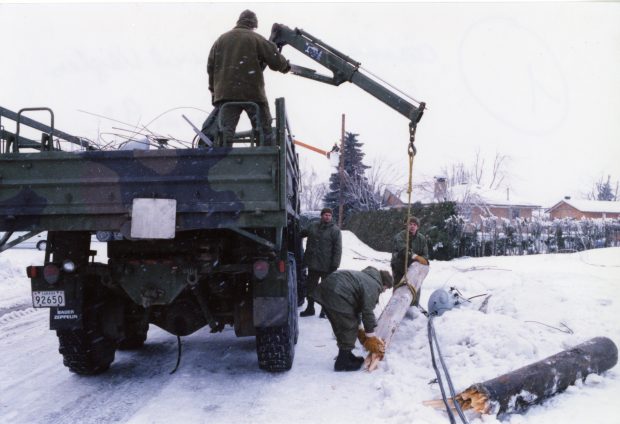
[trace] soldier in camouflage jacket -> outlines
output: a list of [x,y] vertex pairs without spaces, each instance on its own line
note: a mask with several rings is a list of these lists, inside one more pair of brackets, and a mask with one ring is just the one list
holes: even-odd
[[[368,267],[361,271],[345,270],[337,271],[327,276],[324,282],[315,289],[314,294],[315,300],[322,305],[336,337],[339,353],[334,366],[336,371],[354,371],[361,367],[364,358],[352,354],[352,350],[355,346],[356,337],[360,340],[369,351],[373,351],[373,345],[379,347],[384,346],[382,341],[373,334],[377,323],[374,313],[374,309],[378,302],[380,294],[388,288],[392,287],[393,281],[389,271],[380,271],[372,267]],[[358,327],[363,323],[363,329]]]
[[[208,59],[207,70],[209,77],[209,89],[212,94],[212,101],[215,106],[221,106],[228,101],[256,102],[260,108],[259,115],[267,145],[271,137],[271,117],[264,86],[263,70],[268,65],[270,69],[285,73],[290,70],[290,65],[284,56],[280,54],[275,44],[253,31],[258,25],[257,16],[251,10],[245,10],[240,16],[235,27],[218,38],[211,48]],[[253,123],[253,127],[257,129],[256,120],[257,115],[255,109],[245,105],[230,105],[220,110],[224,142],[231,139],[234,135],[241,112],[245,109]]]
[[[409,227],[409,249],[406,248],[406,244],[407,230],[400,231],[394,238],[392,244],[393,246],[392,251],[391,266],[395,284],[398,284],[403,277],[406,269],[418,257],[423,257],[419,261],[423,262],[428,262],[429,253],[426,238],[423,234],[418,231],[420,224],[418,217],[411,217]],[[419,300],[419,292],[417,298]]]

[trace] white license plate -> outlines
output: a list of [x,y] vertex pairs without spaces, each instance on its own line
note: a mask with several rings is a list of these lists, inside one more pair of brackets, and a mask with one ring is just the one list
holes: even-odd
[[65,306],[65,291],[32,291],[33,306],[36,308],[57,307]]

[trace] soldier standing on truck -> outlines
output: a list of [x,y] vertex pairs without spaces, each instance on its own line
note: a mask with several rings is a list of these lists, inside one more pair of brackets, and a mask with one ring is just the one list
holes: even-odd
[[370,353],[382,354],[385,350],[385,345],[383,340],[373,333],[377,323],[374,313],[374,309],[378,302],[380,294],[393,285],[393,279],[388,271],[380,271],[373,267],[368,267],[361,271],[341,270],[330,274],[314,293],[317,302],[322,305],[336,337],[339,351],[334,367],[335,371],[354,371],[360,369],[364,360],[363,357],[353,355],[352,350],[355,346],[356,337]]
[[[391,265],[393,277],[396,284],[399,284],[404,275],[406,267],[408,268],[414,260],[427,265],[429,254],[426,240],[426,236],[418,231],[420,224],[420,220],[414,216],[409,217],[409,224],[408,229],[403,230],[394,237],[393,242]],[[407,230],[409,233],[409,249],[406,248]],[[413,305],[417,305],[420,297],[419,292]],[[405,217],[404,223],[407,224],[407,218]]]
[[[324,208],[321,212],[321,216],[320,221],[311,223],[307,229],[302,230],[301,237],[308,237],[304,257],[304,266],[308,266],[308,276],[306,281],[307,299],[307,309],[300,313],[301,318],[315,315],[313,292],[319,284],[319,280],[323,281],[329,274],[337,270],[340,265],[342,252],[342,239],[341,232],[338,226],[332,222],[332,216],[333,212],[331,208]],[[321,319],[326,317],[323,309],[320,314]]]
[[[249,10],[245,10],[241,14],[235,27],[231,30],[221,35],[214,43],[209,54],[207,68],[209,79],[209,90],[212,95],[212,104],[219,110],[222,127],[222,136],[221,145],[225,146],[227,142],[233,138],[241,113],[245,110],[252,122],[253,128],[257,131],[262,127],[266,145],[270,145],[272,140],[271,127],[272,118],[270,112],[264,86],[263,71],[267,65],[272,70],[287,73],[290,69],[290,65],[284,56],[280,54],[275,44],[269,41],[253,30],[258,27],[258,21],[255,13]],[[259,107],[258,115],[255,108],[250,105],[231,105],[221,108],[226,102],[255,102]],[[260,119],[260,128],[257,124],[257,115]]]

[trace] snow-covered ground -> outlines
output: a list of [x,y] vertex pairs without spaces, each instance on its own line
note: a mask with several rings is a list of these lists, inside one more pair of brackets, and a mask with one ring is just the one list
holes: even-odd
[[[448,423],[445,413],[424,406],[421,401],[440,397],[437,385],[428,383],[435,378],[426,335],[426,317],[411,309],[395,334],[385,360],[376,372],[335,373],[332,367],[337,348],[328,322],[317,317],[300,319],[300,336],[292,371],[274,375],[258,370],[253,338],[236,338],[231,328],[215,335],[204,329],[183,339],[183,355],[180,369],[170,376],[176,360],[176,338],[151,325],[146,347],[137,352],[119,352],[108,373],[91,378],[73,375],[62,365],[55,334],[48,330],[48,311],[32,309],[25,266],[42,262],[44,254],[33,249],[12,249],[0,254],[0,423],[330,423]],[[440,344],[457,391],[558,352],[596,336],[606,336],[620,344],[620,247],[569,254],[461,259],[448,262],[433,262],[422,292],[422,306],[435,288],[455,286],[467,297],[489,293],[487,314],[479,311],[483,296],[434,320]],[[620,372],[617,366],[601,376],[596,375],[520,415],[510,415],[502,422],[514,424],[575,423],[618,424],[620,420],[615,403],[620,397]],[[389,254],[371,250],[348,232],[343,235],[344,254],[342,268],[362,269],[369,264],[389,270]],[[496,417],[469,414],[470,423],[500,423]],[[384,294],[376,312],[388,301],[390,293]],[[101,260],[105,255],[105,244],[97,244]],[[570,328],[572,335],[561,331]]]

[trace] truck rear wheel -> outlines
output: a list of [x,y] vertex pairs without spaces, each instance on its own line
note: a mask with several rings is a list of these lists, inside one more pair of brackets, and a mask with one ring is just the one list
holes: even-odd
[[288,292],[288,309],[287,322],[285,325],[276,327],[256,327],[256,345],[259,367],[264,370],[272,372],[278,372],[290,370],[293,363],[298,334],[297,293],[297,283],[294,257],[289,253]]
[[79,330],[69,330],[57,331],[57,335],[59,340],[59,351],[63,357],[63,363],[71,371],[77,374],[86,375],[93,375],[101,373],[107,370],[114,359],[116,347],[114,343],[110,340],[105,338],[102,333],[92,329],[81,329]]
[[57,335],[59,342],[59,351],[63,358],[63,364],[72,372],[83,375],[94,375],[106,371],[114,360],[117,346],[116,340],[104,332],[104,325],[107,321],[111,322],[110,317],[104,317],[103,312],[106,307],[111,305],[112,299],[106,296],[105,291],[99,287],[93,286],[93,281],[85,281],[85,295],[83,305],[82,328],[78,329],[57,330]]

